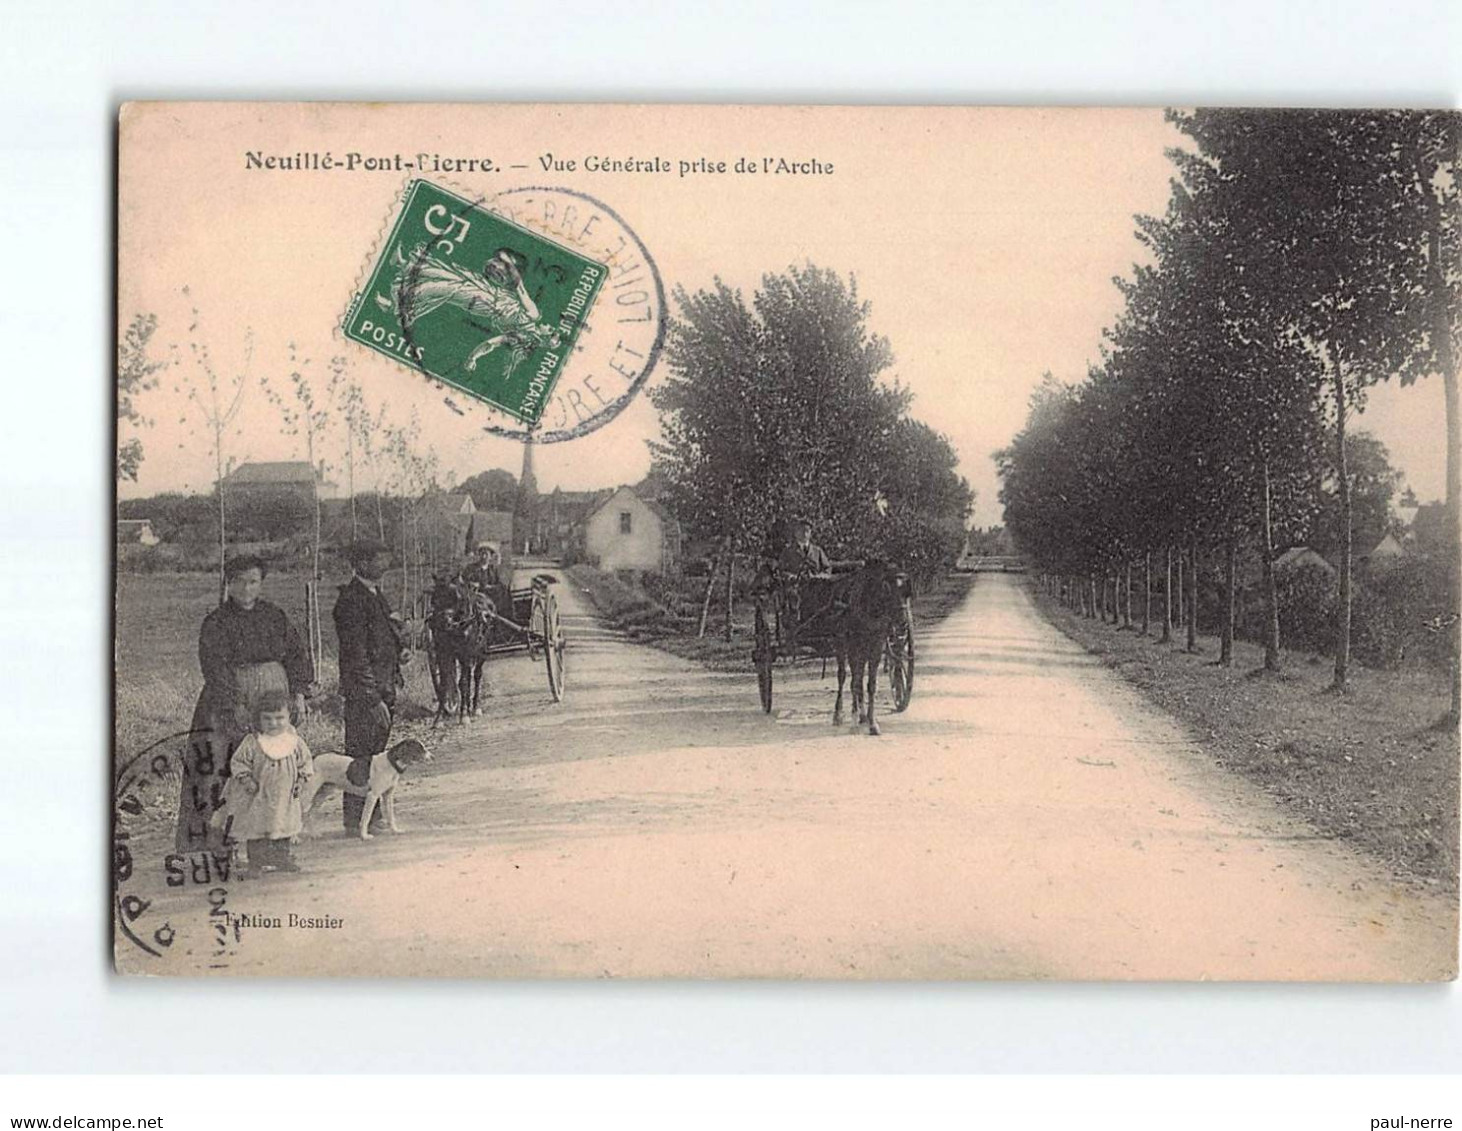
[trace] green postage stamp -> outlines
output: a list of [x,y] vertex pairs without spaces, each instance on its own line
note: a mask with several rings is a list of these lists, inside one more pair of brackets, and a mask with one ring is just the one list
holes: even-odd
[[531,426],[537,424],[608,273],[607,267],[427,181],[417,179],[409,185],[400,213],[363,290],[353,299],[344,328],[346,337],[497,407]]

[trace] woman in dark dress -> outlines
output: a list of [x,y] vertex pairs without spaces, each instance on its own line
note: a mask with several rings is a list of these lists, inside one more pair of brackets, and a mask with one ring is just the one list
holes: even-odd
[[259,597],[266,564],[258,557],[244,554],[225,563],[226,600],[205,618],[200,629],[199,658],[205,682],[194,712],[190,741],[184,752],[181,794],[175,846],[179,853],[223,849],[226,830],[209,828],[210,815],[221,805],[233,750],[251,728],[258,696],[265,691],[285,691],[291,696],[292,714],[298,722],[304,714],[304,693],[314,679],[313,662],[283,610]]

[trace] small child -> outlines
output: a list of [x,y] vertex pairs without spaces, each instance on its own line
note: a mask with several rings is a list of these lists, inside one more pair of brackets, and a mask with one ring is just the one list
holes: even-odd
[[300,868],[291,860],[291,839],[300,833],[303,823],[300,797],[303,784],[314,773],[311,750],[290,724],[290,700],[284,691],[265,691],[257,697],[254,730],[242,740],[231,758],[231,776],[224,791],[224,804],[216,817],[233,820],[229,832],[234,839],[246,841],[250,877],[269,869],[296,873]]

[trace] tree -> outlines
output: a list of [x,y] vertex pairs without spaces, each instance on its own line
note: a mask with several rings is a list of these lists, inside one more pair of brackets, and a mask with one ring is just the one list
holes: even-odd
[[[188,330],[190,355],[197,378],[188,384],[187,397],[201,414],[208,429],[215,471],[214,486],[218,523],[219,579],[219,603],[223,603],[226,596],[224,569],[227,550],[227,510],[224,482],[228,467],[226,448],[246,391],[253,350],[252,331],[245,331],[244,358],[242,368],[231,377],[220,377],[215,367],[206,341],[201,340],[199,309],[194,305]],[[190,289],[184,286],[183,295],[191,297]]]
[[343,359],[332,360],[332,379],[319,391],[310,377],[310,358],[301,358],[294,342],[288,344],[290,369],[288,395],[276,391],[265,377],[259,381],[265,395],[280,412],[286,434],[304,437],[306,458],[312,473],[311,505],[313,514],[311,541],[312,550],[311,579],[317,582],[320,577],[320,540],[321,522],[320,481],[325,471],[325,461],[317,459],[332,413],[333,403],[341,391],[344,371]]
[[[1354,542],[1363,547],[1372,546],[1387,534],[1401,532],[1391,503],[1403,484],[1403,474],[1390,463],[1389,453],[1384,444],[1367,432],[1353,432],[1346,437],[1346,465],[1349,471],[1351,516]],[[1333,474],[1324,478],[1319,485],[1315,536],[1310,545],[1323,552],[1334,552],[1338,547],[1338,533],[1342,524],[1338,484]]]
[[458,489],[471,496],[477,509],[487,511],[512,511],[518,496],[518,479],[509,471],[501,469],[488,469],[464,480]]
[[946,438],[924,423],[904,417],[896,423],[890,435],[878,479],[874,505],[863,513],[862,525],[851,533],[860,554],[894,559],[922,583],[960,555],[965,539],[965,523],[974,505],[974,493],[957,473],[958,456]]
[[[125,427],[135,429],[149,426],[151,422],[139,410],[136,400],[142,393],[155,387],[157,382],[156,374],[170,363],[165,360],[153,360],[150,355],[150,344],[157,328],[157,317],[151,314],[136,314],[124,332],[118,350],[117,379],[117,410],[119,431]],[[134,435],[123,442],[119,439],[116,467],[116,479],[136,481],[143,458],[142,440]]]
[[869,310],[852,280],[813,266],[764,276],[751,304],[718,279],[710,290],[675,293],[681,311],[669,330],[666,379],[650,396],[661,414],[662,440],[651,445],[655,474],[663,478],[666,500],[691,534],[718,539],[725,566],[729,634],[736,554],[775,541],[777,526],[793,515],[807,516],[833,556],[854,557],[877,552],[924,569],[936,556],[956,554],[972,496],[953,470],[955,461],[947,441],[907,417],[908,393],[882,377],[893,361],[888,341],[868,329]]
[[1430,373],[1440,374],[1444,387],[1447,429],[1446,504],[1449,553],[1447,631],[1451,662],[1451,704],[1446,723],[1454,728],[1462,718],[1462,394],[1459,390],[1458,359],[1462,314],[1462,113],[1439,111],[1412,113],[1392,112],[1400,128],[1409,134],[1398,150],[1411,172],[1405,191],[1415,195],[1422,210],[1422,280],[1418,305],[1424,346],[1412,355],[1412,365],[1400,375],[1404,384]]
[[1419,298],[1424,289],[1424,204],[1417,190],[1406,117],[1383,112],[1201,110],[1169,116],[1198,146],[1199,154],[1219,171],[1225,211],[1237,237],[1227,246],[1235,271],[1245,272],[1270,299],[1291,340],[1310,350],[1327,370],[1340,527],[1334,687],[1345,689],[1350,649],[1352,552],[1351,477],[1346,463],[1349,419],[1363,407],[1366,386],[1414,368],[1418,355],[1429,352]]

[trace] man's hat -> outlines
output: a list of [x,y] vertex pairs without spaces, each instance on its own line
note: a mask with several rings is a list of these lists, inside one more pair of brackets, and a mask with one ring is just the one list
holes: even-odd
[[813,529],[814,524],[808,519],[804,517],[796,517],[790,524],[792,529],[805,528],[809,530]]
[[475,549],[478,551],[489,550],[495,553],[500,553],[500,548],[498,543],[490,540],[484,540],[477,543]]

